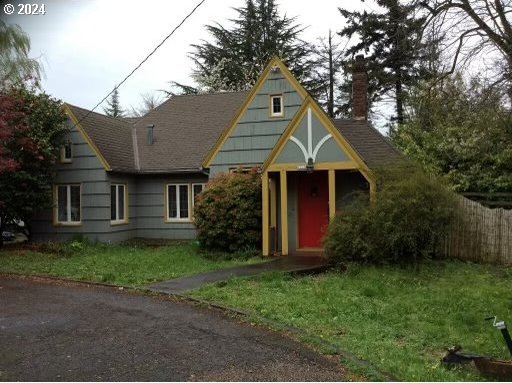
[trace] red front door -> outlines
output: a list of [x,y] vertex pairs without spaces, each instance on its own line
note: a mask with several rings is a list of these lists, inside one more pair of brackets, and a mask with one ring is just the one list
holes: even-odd
[[329,209],[328,202],[328,182],[327,171],[316,171],[310,174],[304,173],[299,173],[298,186],[298,207],[299,215],[298,219],[299,235],[299,248],[318,248],[322,246],[321,241],[328,224]]

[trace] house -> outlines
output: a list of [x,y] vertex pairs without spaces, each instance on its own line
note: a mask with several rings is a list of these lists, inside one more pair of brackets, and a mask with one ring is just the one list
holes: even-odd
[[323,230],[338,211],[343,211],[351,192],[361,189],[373,194],[375,185],[371,169],[399,158],[399,154],[384,137],[367,122],[367,78],[361,55],[355,60],[353,77],[353,120],[331,120],[278,58],[271,60],[250,92],[175,96],[139,119],[126,120],[110,118],[69,104],[63,106],[68,116],[69,134],[61,153],[54,189],[54,208],[37,217],[33,224],[33,238],[39,240],[64,240],[81,235],[96,241],[117,242],[137,237],[149,238],[194,239],[193,208],[195,196],[200,193],[209,179],[221,172],[257,167],[261,170],[263,211],[263,255],[278,252],[282,254],[320,247]]

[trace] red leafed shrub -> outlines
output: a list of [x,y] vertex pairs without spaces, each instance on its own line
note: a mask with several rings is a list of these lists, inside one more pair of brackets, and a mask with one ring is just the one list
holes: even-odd
[[244,174],[236,173],[218,175],[208,183],[207,187],[197,198],[194,209],[195,222],[198,232],[198,237],[201,247],[208,250],[233,252],[251,250],[261,247],[261,178],[257,171]]

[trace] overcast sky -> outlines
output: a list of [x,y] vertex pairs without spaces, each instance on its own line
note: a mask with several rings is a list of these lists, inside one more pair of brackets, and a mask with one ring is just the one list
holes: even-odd
[[[125,0],[38,0],[27,2],[45,4],[46,15],[15,15],[7,16],[4,12],[4,6],[8,3],[16,5],[19,1],[1,1],[1,15],[6,22],[20,25],[30,36],[32,45],[30,56],[40,58],[45,70],[43,88],[50,94],[67,102],[86,108],[91,108],[99,101],[137,65],[193,8],[200,1],[148,0],[143,1]],[[120,98],[122,106],[127,109],[140,103],[140,94],[169,88],[167,81],[173,80],[181,83],[192,84],[191,74],[193,66],[188,54],[191,50],[190,45],[210,38],[203,26],[217,22],[225,25],[227,20],[236,16],[232,8],[244,6],[245,0],[207,0],[191,17],[120,89]],[[298,17],[296,21],[307,28],[301,38],[313,42],[318,38],[327,36],[329,29],[336,31],[341,29],[343,20],[337,9],[340,5],[350,9],[370,7],[359,0],[326,0],[316,1],[278,0],[280,13]]]

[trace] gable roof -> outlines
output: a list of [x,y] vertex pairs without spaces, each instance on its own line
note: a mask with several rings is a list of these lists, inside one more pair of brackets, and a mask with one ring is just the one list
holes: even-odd
[[223,145],[231,133],[236,127],[238,123],[255,97],[269,75],[274,68],[278,68],[285,77],[295,89],[300,96],[304,99],[308,96],[308,92],[306,90],[298,81],[279,57],[275,56],[269,61],[256,82],[249,92],[247,92],[244,100],[234,115],[229,124],[229,125],[222,133],[215,143],[207,153],[202,163],[203,168],[209,167],[216,154],[220,151]]
[[[233,117],[247,96],[248,92],[232,92],[228,93],[201,94],[174,96],[153,110],[132,125],[136,130],[136,139],[139,162],[140,172],[145,173],[163,172],[200,171],[203,160],[219,137],[227,128]],[[153,133],[154,140],[152,145],[148,145],[146,141],[146,126],[154,124]]]
[[99,151],[100,162],[106,161],[106,170],[129,172],[134,170],[134,166],[133,145],[131,135],[131,128],[129,124],[121,119],[117,119],[97,113],[66,103],[65,106],[71,111],[73,123],[80,129],[83,129],[87,136],[86,139],[93,148],[93,151]]
[[402,154],[393,146],[388,138],[384,136],[367,121],[363,120],[341,119],[334,119],[333,123],[337,130],[342,134],[364,162],[368,165],[369,168],[373,168],[403,159]]

